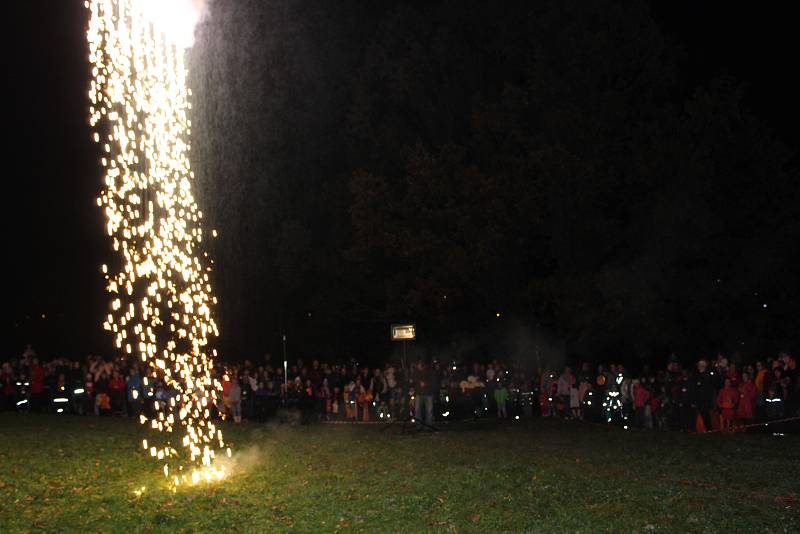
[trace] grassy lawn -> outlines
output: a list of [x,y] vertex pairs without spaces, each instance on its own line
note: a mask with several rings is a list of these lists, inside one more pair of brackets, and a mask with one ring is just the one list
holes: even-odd
[[[392,429],[383,433],[378,426],[319,425],[306,427],[249,424],[225,427],[226,438],[234,444],[237,460],[235,473],[220,484],[168,491],[158,464],[147,459],[138,446],[144,431],[137,423],[122,419],[0,415],[0,532],[235,532],[314,531],[415,532],[427,530],[485,532],[800,532],[800,504],[794,498],[800,487],[800,435],[743,434],[734,436],[625,431],[576,423],[539,420],[498,425],[491,421],[447,426],[444,432],[400,435]],[[133,491],[144,485],[148,489],[138,497]]]

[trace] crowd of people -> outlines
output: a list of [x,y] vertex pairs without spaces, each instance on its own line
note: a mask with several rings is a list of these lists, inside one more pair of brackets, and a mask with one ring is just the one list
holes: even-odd
[[[756,422],[778,421],[797,416],[800,405],[800,380],[795,357],[784,351],[775,357],[749,362],[737,354],[700,360],[685,368],[674,355],[659,369],[646,366],[634,374],[621,364],[565,366],[558,369],[530,370],[506,365],[500,360],[468,364],[452,361],[416,362],[408,367],[392,364],[381,367],[299,360],[291,365],[273,365],[267,355],[262,365],[249,362],[216,366],[213,373],[222,385],[218,411],[234,421],[261,421],[294,413],[303,423],[322,420],[363,422],[409,420],[429,429],[438,421],[493,417],[502,418],[557,417],[648,429],[699,431],[732,431]],[[82,362],[56,357],[44,362],[29,345],[19,357],[0,363],[0,411],[90,415],[125,415],[137,418],[153,401],[169,395],[168,387],[148,374],[140,361],[122,357],[107,359],[91,354]]]

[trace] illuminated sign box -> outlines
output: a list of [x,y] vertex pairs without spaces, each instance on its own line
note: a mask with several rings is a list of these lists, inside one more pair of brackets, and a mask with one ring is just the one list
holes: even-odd
[[406,341],[415,339],[416,335],[415,326],[414,324],[396,324],[391,326],[391,339],[394,341]]

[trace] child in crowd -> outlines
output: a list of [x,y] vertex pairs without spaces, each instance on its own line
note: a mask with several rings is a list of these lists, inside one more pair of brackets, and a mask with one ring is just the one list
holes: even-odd
[[112,374],[111,378],[108,383],[108,392],[111,399],[111,408],[113,412],[121,414],[125,412],[125,393],[126,383],[119,372],[115,370]]
[[342,412],[340,408],[342,398],[340,388],[338,385],[333,388],[333,392],[331,400],[331,415],[334,419],[338,420]]
[[103,416],[111,414],[111,399],[108,394],[104,391],[100,391],[95,397],[95,401],[94,412],[97,416],[103,415]]
[[722,432],[732,432],[734,427],[737,410],[736,409],[739,398],[739,391],[733,386],[730,378],[726,378],[724,382],[724,386],[719,392],[717,398],[717,405],[720,411]]
[[235,423],[241,423],[241,387],[238,380],[231,380],[226,374],[223,384],[223,402],[229,415],[233,417]]
[[589,376],[584,376],[581,380],[578,393],[579,401],[581,406],[579,415],[581,420],[587,419],[592,412],[593,405],[592,400],[593,395],[589,395],[592,393],[592,385]]
[[343,393],[343,397],[344,415],[345,419],[355,419],[356,417],[355,409],[356,385],[354,381],[350,381],[345,387]]
[[636,427],[652,429],[652,423],[651,412],[649,404],[651,396],[650,392],[639,379],[632,380],[632,393]]
[[756,403],[758,396],[758,390],[749,373],[743,373],[742,377],[742,381],[738,388],[739,396],[739,400],[737,408],[737,418],[744,424],[751,423],[755,416]]
[[333,397],[331,389],[329,386],[328,379],[324,378],[321,385],[320,390],[319,396],[323,404],[325,416],[326,421],[331,419],[333,402]]
[[545,417],[554,415],[554,406],[553,397],[555,396],[558,383],[553,373],[546,369],[541,375],[540,380],[540,387],[539,402],[541,411],[541,415]]
[[363,422],[368,422],[370,419],[369,413],[371,404],[374,398],[372,390],[366,388],[363,384],[361,377],[358,377],[356,383],[356,387],[358,391],[357,401],[359,409],[361,410],[361,417]]
[[95,413],[95,383],[92,373],[87,373],[85,377],[84,386],[84,404],[82,408],[83,412],[81,413]]
[[572,418],[576,419],[580,418],[580,398],[581,400],[578,384],[573,383],[570,390],[570,409]]

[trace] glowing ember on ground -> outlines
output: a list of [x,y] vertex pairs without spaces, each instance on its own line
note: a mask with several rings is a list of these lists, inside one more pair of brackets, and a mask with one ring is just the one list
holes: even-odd
[[[192,173],[189,160],[190,108],[184,53],[199,13],[192,11],[194,0],[165,0],[156,4],[151,0],[89,0],[85,4],[90,13],[88,37],[92,70],[90,117],[94,140],[102,147],[105,187],[97,201],[107,217],[107,231],[115,252],[115,262],[102,268],[112,300],[104,328],[114,335],[116,347],[144,362],[143,399],[155,407],[151,417],[141,416],[141,422],[153,430],[150,447],[145,439],[142,447],[163,464],[163,472],[173,485],[223,479],[226,469],[213,465],[219,451],[230,452],[211,418],[222,386],[212,374],[213,351],[209,352],[209,339],[219,335],[211,310],[216,302],[209,280],[210,264],[202,250],[202,215],[191,192]],[[188,21],[192,28],[182,25],[174,32],[166,21]],[[163,383],[165,395],[152,395],[155,382]]]

